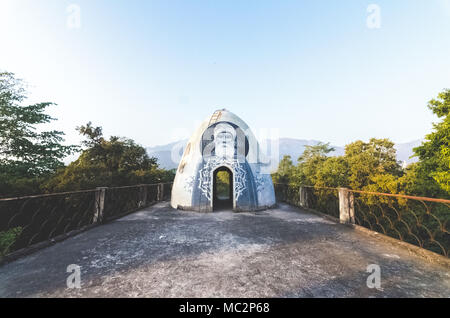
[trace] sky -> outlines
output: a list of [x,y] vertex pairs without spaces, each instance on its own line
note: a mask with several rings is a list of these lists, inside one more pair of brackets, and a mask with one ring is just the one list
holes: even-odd
[[281,137],[319,140],[342,146],[356,140],[367,140],[372,137],[388,138],[398,143],[420,139],[432,131],[432,123],[438,121],[426,107],[428,101],[450,85],[450,0],[338,1],[262,0],[83,0],[75,1],[53,0],[0,0],[0,70],[12,72],[27,82],[29,93],[28,103],[49,101],[59,104],[49,109],[49,113],[57,119],[48,127],[65,131],[67,143],[77,143],[81,140],[74,128],[91,120],[95,126],[102,126],[105,134],[131,138],[143,146],[161,145],[189,137],[198,124],[217,109],[225,108],[237,114],[258,134],[266,130],[277,130]]

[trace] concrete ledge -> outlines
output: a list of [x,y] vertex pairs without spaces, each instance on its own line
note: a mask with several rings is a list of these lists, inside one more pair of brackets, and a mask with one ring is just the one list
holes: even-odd
[[338,219],[334,217],[319,211],[313,209],[300,207],[286,203],[287,204],[300,210],[304,210],[312,213],[344,226],[349,227],[353,229],[366,234],[376,239],[396,245],[406,249],[409,252],[426,260],[429,262],[441,265],[450,268],[450,259],[444,256],[409,243],[390,237],[386,235],[369,229],[359,225],[353,224],[343,223]]
[[450,269],[450,259],[444,256],[417,246],[388,236],[355,224],[344,224],[356,230],[367,234],[377,239],[385,241],[394,244],[398,245],[406,249],[411,253],[416,255],[430,262],[438,264],[446,267]]

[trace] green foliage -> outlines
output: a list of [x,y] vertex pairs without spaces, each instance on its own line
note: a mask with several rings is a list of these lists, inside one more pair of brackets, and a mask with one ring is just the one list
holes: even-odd
[[73,146],[66,146],[62,145],[64,133],[56,130],[50,131],[37,132],[36,125],[48,123],[55,119],[44,113],[47,107],[54,104],[50,103],[42,103],[26,106],[20,105],[26,98],[25,91],[22,86],[21,81],[16,79],[12,73],[0,73],[0,174],[18,177],[39,177],[54,172],[63,165],[62,159],[77,149]]
[[63,163],[63,159],[69,155],[81,150],[81,147],[72,145],[68,146],[64,145],[63,132],[55,130],[47,131],[39,129],[41,124],[47,124],[55,120],[44,111],[54,103],[41,103],[25,106],[21,105],[26,99],[26,92],[21,80],[16,79],[13,73],[2,72],[0,76],[0,197],[20,196],[45,192],[68,191],[91,188],[99,186],[118,186],[148,183],[168,182],[173,180],[175,172],[159,169],[155,158],[149,158],[144,148],[138,145],[132,140],[113,136],[107,141],[103,136],[101,127],[93,127],[91,123],[77,128],[86,139],[81,145],[85,147],[79,158],[66,168]]
[[92,127],[91,122],[86,125],[77,128],[80,133],[87,138],[83,143],[86,148],[82,152],[79,158],[68,166],[59,170],[58,173],[45,183],[44,188],[47,192],[55,192],[88,189],[103,186],[107,187],[165,182],[172,181],[174,177],[173,171],[168,171],[158,168],[157,160],[149,157],[144,148],[138,145],[132,139],[121,138],[113,136],[108,140],[103,137],[101,127]]
[[320,168],[316,170],[315,176],[315,180],[314,185],[324,187],[344,187],[348,185],[350,171],[347,160],[341,156],[339,157],[332,157],[326,158],[323,162]]
[[367,143],[361,141],[357,141],[346,146],[346,152],[344,156],[332,157],[328,156],[334,149],[327,144],[320,143],[314,146],[307,146],[304,153],[299,157],[297,166],[293,165],[288,156],[281,161],[279,170],[274,175],[274,181],[281,183],[290,183],[294,185],[306,185],[322,187],[350,187],[356,189],[362,189],[370,185],[379,184],[383,186],[385,181],[394,179],[402,175],[402,171],[400,166],[396,159],[396,152],[393,143],[386,139],[372,139]]
[[7,255],[9,251],[11,246],[13,245],[16,240],[20,235],[22,231],[22,227],[17,227],[11,229],[7,231],[0,232],[0,259],[5,255]]
[[26,93],[21,81],[15,78],[14,74],[3,72],[0,76],[0,195],[15,195],[38,192],[39,187],[37,185],[41,183],[42,179],[53,173],[63,166],[63,158],[77,150],[77,147],[62,145],[64,132],[54,130],[38,132],[37,127],[50,122],[55,119],[45,113],[46,108],[53,103],[41,103],[25,106],[21,104],[26,98]]
[[[418,167],[419,173],[424,179],[433,179],[439,186],[443,190],[448,194],[450,194],[450,89],[447,89],[438,95],[437,99],[433,99],[429,102],[428,107],[438,118],[442,118],[442,121],[433,125],[434,129],[432,133],[426,136],[426,141],[420,146],[414,149],[416,156],[418,156],[420,160]],[[433,182],[428,181],[429,184]]]
[[[274,181],[283,180],[285,184],[275,184],[277,198],[298,206],[300,200],[299,185],[312,186],[316,188],[305,187],[300,193],[308,192],[307,203],[308,207],[339,218],[339,200],[336,190],[331,188],[343,187],[372,192],[403,194],[436,198],[450,198],[450,90],[446,90],[429,103],[428,107],[443,121],[434,125],[434,131],[426,137],[426,141],[414,150],[420,161],[410,165],[403,169],[397,161],[394,143],[386,139],[372,139],[368,142],[356,141],[347,145],[344,156],[328,157],[329,147],[323,144],[307,148],[304,154],[299,158],[297,166],[293,166],[287,157],[281,162],[278,172],[273,175]],[[446,255],[450,244],[449,236],[443,229],[448,227],[450,218],[448,205],[440,203],[425,202],[398,197],[376,195],[368,193],[355,193],[355,216],[358,224],[395,238],[411,243],[441,254]]]
[[305,150],[298,160],[300,162],[306,162],[315,159],[320,158],[324,158],[326,155],[335,150],[335,148],[330,147],[330,143],[323,143],[319,142],[317,145],[311,146],[309,145],[305,146]]
[[320,172],[321,168],[328,158],[327,155],[331,152],[335,150],[327,144],[320,143],[314,146],[306,146],[304,153],[298,158],[298,165],[294,171],[292,181],[295,184],[316,185],[317,181],[317,176]]
[[230,175],[228,171],[219,171],[217,174],[217,179],[221,181],[220,182],[226,185],[229,185],[230,181],[229,176],[230,178]]
[[294,168],[295,168],[293,164],[292,160],[290,156],[284,156],[282,160],[280,161],[279,166],[277,172],[272,175],[273,182],[276,183],[289,183],[290,179],[292,176]]
[[401,167],[396,158],[396,151],[394,147],[394,143],[386,139],[376,139],[372,138],[368,143],[357,141],[346,146],[345,157],[349,167],[349,186],[354,189],[362,189],[370,184],[375,183],[375,180],[381,180],[379,175],[382,178],[398,177],[402,175]]
[[303,154],[298,160],[298,165],[294,166],[290,157],[285,157],[280,163],[278,171],[272,175],[275,183],[289,183],[293,185],[307,185],[321,187],[343,187],[374,192],[399,193],[431,197],[446,198],[450,197],[450,90],[446,90],[430,101],[428,106],[442,121],[434,125],[434,131],[426,137],[426,141],[414,150],[420,161],[402,169],[396,158],[394,143],[387,139],[372,139],[368,142],[356,141],[347,145],[345,149],[345,155],[337,157],[327,157],[332,150],[328,144],[319,144],[315,146],[308,146]]
[[217,185],[216,193],[218,197],[230,197],[230,186],[229,188],[230,182],[230,175],[228,171],[218,171],[217,174],[216,187]]

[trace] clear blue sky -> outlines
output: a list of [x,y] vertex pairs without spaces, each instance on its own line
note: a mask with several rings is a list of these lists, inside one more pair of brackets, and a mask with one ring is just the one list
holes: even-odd
[[[450,0],[343,1],[189,0],[128,1],[122,0],[0,0],[0,69],[14,72],[30,84],[31,101],[52,101],[60,104],[50,111],[59,120],[51,125],[66,132],[67,142],[79,142],[74,127],[89,121],[104,127],[105,134],[131,137],[144,146],[163,144],[189,135],[197,124],[216,109],[225,107],[239,115],[255,130],[263,128],[279,128],[280,136],[327,141],[340,146],[358,139],[366,140],[372,137],[389,138],[398,143],[421,138],[431,131],[434,118],[426,107],[427,101],[443,89],[450,87]],[[369,29],[366,24],[367,6],[375,2],[381,9],[381,29]],[[67,6],[74,3],[81,7],[81,29],[67,28]]]

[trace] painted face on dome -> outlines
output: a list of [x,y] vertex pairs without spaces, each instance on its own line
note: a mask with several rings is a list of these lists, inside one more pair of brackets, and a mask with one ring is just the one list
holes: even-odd
[[217,135],[216,144],[220,145],[221,144],[223,145],[232,144],[234,143],[234,139],[232,134],[228,132],[221,132]]
[[234,156],[235,148],[235,140],[236,132],[234,128],[230,125],[226,124],[220,124],[215,127],[214,132],[215,154],[216,156],[229,158]]

